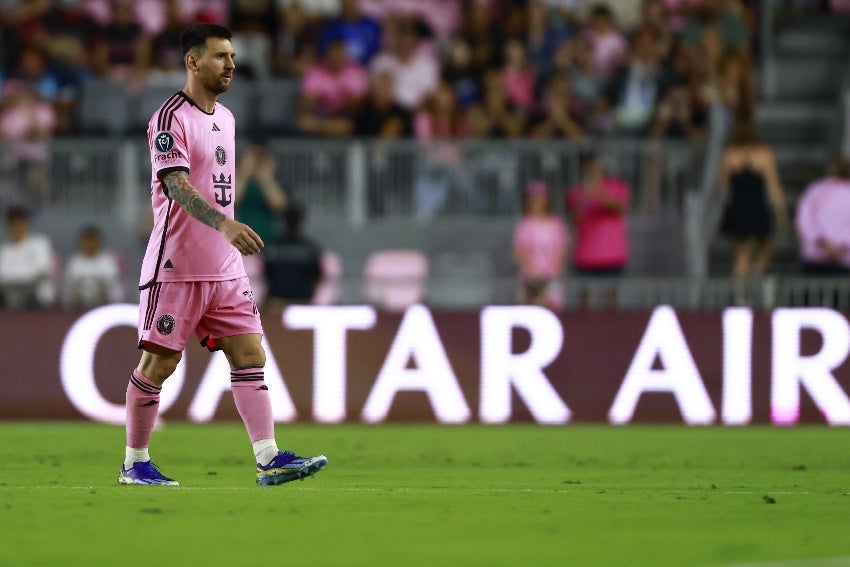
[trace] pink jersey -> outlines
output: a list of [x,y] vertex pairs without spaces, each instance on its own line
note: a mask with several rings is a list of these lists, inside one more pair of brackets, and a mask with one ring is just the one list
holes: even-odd
[[210,115],[204,112],[182,92],[176,92],[155,112],[147,127],[152,167],[151,197],[154,216],[154,225],[143,262],[140,281],[141,288],[150,287],[155,282],[225,281],[243,277],[245,273],[241,255],[218,231],[193,218],[168,196],[162,178],[170,172],[182,170],[188,172],[188,180],[208,203],[230,218],[234,217],[235,149],[235,121],[230,111],[218,102]]

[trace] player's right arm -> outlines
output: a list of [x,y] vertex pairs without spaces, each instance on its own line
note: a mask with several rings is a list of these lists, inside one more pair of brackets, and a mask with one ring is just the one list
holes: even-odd
[[191,216],[201,222],[217,230],[243,255],[251,255],[259,252],[264,245],[262,239],[247,225],[228,217],[210,205],[189,182],[187,171],[177,170],[167,174],[162,180],[167,191],[167,195],[176,202]]

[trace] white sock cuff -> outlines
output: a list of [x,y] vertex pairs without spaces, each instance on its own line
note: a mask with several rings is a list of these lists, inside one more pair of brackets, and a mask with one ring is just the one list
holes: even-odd
[[125,449],[125,455],[124,466],[126,470],[132,467],[134,462],[145,462],[150,460],[148,448],[134,448],[127,446]]
[[269,463],[276,456],[279,451],[275,439],[263,439],[257,441],[252,444],[253,450],[256,458],[256,462],[265,465]]

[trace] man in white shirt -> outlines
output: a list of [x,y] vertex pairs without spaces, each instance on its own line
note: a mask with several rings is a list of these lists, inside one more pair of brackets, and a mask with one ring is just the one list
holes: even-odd
[[7,211],[6,222],[9,241],[0,245],[0,299],[4,306],[14,308],[45,306],[52,304],[55,299],[56,291],[53,276],[55,272],[53,248],[50,241],[45,235],[35,235],[30,233],[30,219],[27,211],[19,207],[12,207]]

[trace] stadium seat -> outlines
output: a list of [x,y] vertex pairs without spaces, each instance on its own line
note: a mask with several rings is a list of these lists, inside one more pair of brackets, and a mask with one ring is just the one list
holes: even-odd
[[78,125],[81,132],[87,134],[98,134],[121,135],[127,131],[130,117],[130,99],[127,85],[121,82],[97,79],[93,79],[84,84],[80,95],[78,115]]
[[293,79],[276,79],[256,82],[256,102],[255,109],[259,118],[255,127],[264,133],[271,134],[291,133],[295,131],[295,112],[300,92],[300,81]]
[[322,273],[323,275],[322,280],[316,288],[312,301],[313,305],[332,305],[337,304],[341,296],[341,280],[343,272],[343,267],[341,259],[339,255],[332,251],[324,251],[321,260]]
[[429,267],[427,258],[421,251],[400,249],[394,250],[389,249],[376,251],[370,254],[364,267],[363,294],[364,300],[388,311],[401,311],[423,300],[425,293]]

